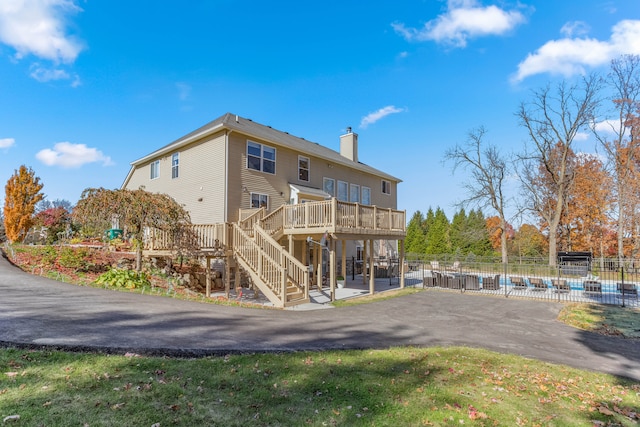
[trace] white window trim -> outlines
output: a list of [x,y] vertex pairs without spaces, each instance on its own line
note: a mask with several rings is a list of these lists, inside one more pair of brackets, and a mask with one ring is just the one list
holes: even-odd
[[[153,180],[158,179],[160,176],[160,162],[161,161],[157,160],[150,163],[150,179]],[[155,177],[154,174],[154,168],[155,170]],[[155,164],[155,169],[154,167]]]
[[[264,196],[266,199],[266,205],[265,209],[268,211],[269,210],[270,198],[268,194],[261,193],[255,192],[251,192],[249,198],[249,204],[251,208],[255,208],[252,204],[254,196],[255,194],[260,199]],[[260,208],[260,205],[256,208]]]
[[[341,201],[348,202],[349,200],[349,183],[344,181],[338,180],[337,183],[336,194],[336,198]],[[340,185],[343,184],[346,186],[346,199],[344,199],[344,200],[340,198]]]
[[[330,197],[336,197],[336,180],[332,178],[324,177],[323,180],[323,191],[324,191],[332,196]],[[326,182],[330,182],[329,181],[333,183],[333,192],[327,191]]]
[[[310,182],[310,158],[305,156],[298,155],[298,180],[302,182]],[[307,166],[307,170],[306,168],[307,174],[307,180],[305,180],[301,179],[300,174],[301,176],[300,171],[306,169],[301,168],[300,164],[301,160],[306,160]]]
[[[176,153],[172,154],[171,161],[171,173],[172,179],[176,179],[179,178],[180,153]],[[176,160],[175,162],[174,164],[174,160]]]
[[[391,193],[391,182],[387,180],[382,180],[381,187],[382,193],[385,194],[390,195]],[[385,182],[387,191],[385,192]]]
[[[247,140],[246,149],[246,162],[245,167],[250,170],[257,171],[268,174],[272,175],[276,175],[277,167],[277,148],[251,140]],[[249,167],[249,147],[250,143],[260,146],[260,158],[259,156],[260,164],[260,169],[254,169]],[[268,161],[273,161],[274,165],[274,172],[269,172],[264,170],[264,164],[265,160],[264,155],[264,149],[265,147],[273,150],[274,154],[274,160],[266,159]],[[257,156],[251,155],[253,157]]]
[[[361,188],[362,195],[361,196],[361,202],[362,204],[371,205],[371,190],[369,187],[363,186]],[[369,198],[368,203],[365,203],[364,198],[365,190],[368,190],[368,194]]]
[[[349,202],[354,203],[360,203],[360,185],[351,183],[349,189]],[[356,199],[358,200],[354,200],[354,198]]]

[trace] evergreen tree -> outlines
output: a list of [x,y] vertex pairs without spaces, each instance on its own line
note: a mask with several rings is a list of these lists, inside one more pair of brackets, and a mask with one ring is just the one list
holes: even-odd
[[464,207],[454,214],[451,224],[449,234],[452,253],[464,254],[468,253],[469,247],[469,243],[466,238],[467,224],[467,216]]
[[467,220],[467,238],[469,246],[468,247],[468,253],[473,253],[477,255],[491,255],[493,252],[493,248],[490,239],[490,235],[486,225],[486,221],[484,215],[480,209],[470,211]]
[[425,220],[423,215],[420,211],[414,212],[414,214],[408,224],[406,233],[405,244],[405,249],[407,253],[424,254],[426,249],[426,240],[423,228]]
[[428,226],[428,233],[426,237],[427,246],[426,253],[431,254],[445,254],[450,252],[449,230],[450,224],[443,210],[438,207],[433,217],[433,223]]

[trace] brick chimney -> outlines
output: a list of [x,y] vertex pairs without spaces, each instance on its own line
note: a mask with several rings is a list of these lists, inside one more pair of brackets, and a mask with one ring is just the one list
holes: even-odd
[[357,142],[358,136],[357,134],[352,132],[352,127],[347,127],[347,133],[341,136],[340,137],[340,154],[345,157],[355,162],[358,162],[358,146]]

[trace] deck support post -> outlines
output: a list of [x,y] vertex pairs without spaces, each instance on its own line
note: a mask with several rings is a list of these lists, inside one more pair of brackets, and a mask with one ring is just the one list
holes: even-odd
[[362,269],[363,285],[367,285],[367,264],[368,260],[367,253],[368,253],[367,246],[368,241],[367,240],[363,240],[363,264]]
[[329,275],[330,287],[331,301],[335,301],[336,293],[335,289],[336,283],[336,243],[335,239],[331,238],[329,245]]
[[402,238],[399,242],[399,267],[400,283],[400,287],[401,289],[405,287],[405,274],[404,267],[405,261],[404,263],[405,254],[404,241]]
[[373,239],[368,240],[370,248],[369,255],[369,291],[372,296],[375,292],[375,285],[374,262],[374,243]]
[[[346,240],[343,239],[341,242],[341,275],[345,278],[345,282],[346,280],[347,273],[346,272]],[[352,267],[355,268],[355,266]]]

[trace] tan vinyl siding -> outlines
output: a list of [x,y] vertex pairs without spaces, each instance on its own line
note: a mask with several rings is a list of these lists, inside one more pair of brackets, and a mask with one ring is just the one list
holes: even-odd
[[[179,178],[172,179],[171,161],[173,152],[169,153],[140,166],[135,169],[126,187],[132,189],[144,186],[147,191],[169,194],[179,203],[184,205],[191,215],[191,219],[194,224],[207,224],[224,222],[224,202],[225,194],[224,187],[226,171],[225,164],[225,137],[223,132],[182,148],[179,152]],[[150,180],[150,164],[156,160],[160,161],[160,170],[158,179]]]
[[[310,155],[279,146],[270,142],[250,137],[237,133],[232,133],[229,138],[229,221],[237,221],[238,209],[250,209],[250,193],[268,194],[270,211],[289,201],[290,195],[289,183],[296,184],[322,189],[324,177],[336,179],[336,184],[340,180],[363,187],[369,187],[371,191],[371,204],[386,208],[396,209],[397,205],[396,182],[391,181],[391,194],[382,194],[381,183],[382,179],[378,176],[360,171],[338,164],[334,164]],[[276,174],[271,174],[247,168],[247,140],[276,148]],[[298,180],[298,155],[309,157],[309,182]]]

